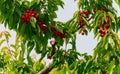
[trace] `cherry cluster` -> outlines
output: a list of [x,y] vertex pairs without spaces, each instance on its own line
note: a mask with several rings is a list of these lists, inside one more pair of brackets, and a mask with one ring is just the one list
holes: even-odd
[[103,37],[105,36],[107,31],[110,27],[109,20],[110,22],[110,17],[108,16],[106,16],[106,22],[105,22],[99,27],[97,27],[102,29],[100,31],[99,29],[100,36]]
[[[110,27],[109,21],[110,23],[110,17],[108,16],[107,15],[103,23],[102,24],[102,25],[96,27],[99,29],[100,29],[99,32],[101,37],[104,37],[105,36],[107,31]],[[96,13],[97,10],[99,10],[103,12],[106,12],[106,8],[104,7],[102,7],[98,9],[97,8],[93,8],[93,13]],[[100,18],[97,20],[100,21],[102,19]]]
[[105,7],[102,7],[98,9],[96,8],[93,8],[93,13],[94,13],[98,12],[96,11],[99,10],[104,12],[106,10]]
[[39,21],[38,24],[42,30],[44,34],[46,34],[47,28],[47,26],[41,21]]
[[51,31],[55,32],[53,34],[55,37],[66,38],[66,33],[64,32],[62,33],[56,30],[57,29],[53,26],[50,27]]
[[22,21],[23,23],[27,23],[30,22],[30,18],[33,17],[35,17],[37,20],[39,18],[36,12],[37,11],[27,10],[26,10],[25,14],[22,15]]
[[[98,28],[101,28],[99,31],[101,37],[104,37],[105,36],[107,32],[110,27],[110,23],[109,25],[110,20],[111,20],[109,16],[106,16],[106,17],[104,21],[101,26],[98,26]],[[101,8],[102,11],[105,11],[105,8]],[[100,21],[102,19],[97,19]]]
[[[90,18],[90,11],[88,10],[84,10],[86,11],[80,11],[79,15],[80,13],[79,18],[80,18],[79,25],[81,27],[83,27],[85,23],[84,22],[83,17],[89,20]],[[105,9],[106,8],[102,7],[98,10],[103,11],[105,11]],[[93,14],[95,14],[97,10],[96,8],[93,8]]]
[[88,18],[89,18],[89,16],[90,12],[87,10],[85,11],[80,11],[80,15],[79,18],[80,16],[79,26],[82,27],[84,26],[84,22],[83,17]]
[[84,28],[83,27],[85,23],[84,22],[83,17],[87,19],[89,18],[90,13],[87,9],[86,11],[80,11],[80,17],[79,15],[80,19],[79,24],[80,28],[83,28],[82,32],[81,33],[83,36],[85,34],[86,30],[86,28]]
[[[30,18],[33,17],[37,19],[37,21],[39,17],[36,12],[37,11],[30,10],[26,10],[25,14],[22,15],[22,21],[23,23],[27,23],[30,22]],[[56,30],[56,29],[53,25],[52,27],[51,25],[50,30],[54,32],[53,34],[55,37],[66,38],[66,33],[64,32],[62,33]],[[44,34],[46,34],[47,28],[47,27],[41,20],[37,22],[39,23],[38,24],[42,30]]]

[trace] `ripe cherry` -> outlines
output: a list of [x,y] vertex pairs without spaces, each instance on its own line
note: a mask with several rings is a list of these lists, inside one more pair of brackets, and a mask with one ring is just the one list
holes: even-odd
[[106,24],[105,27],[107,29],[111,26],[108,24]]
[[22,16],[22,22],[25,22],[23,23],[27,22],[26,23],[29,22],[30,22],[30,18],[33,17],[37,18],[36,19],[40,18],[36,15],[36,11],[34,11],[27,9],[25,14],[23,15]]
[[43,25],[43,23],[44,22],[40,21],[38,22],[39,26]]
[[26,18],[25,15],[22,15],[22,22],[26,22]]
[[110,21],[110,17],[108,16],[106,16],[106,22],[109,22]]
[[80,11],[80,15],[83,15],[85,13],[82,11]]
[[30,20],[30,18],[26,18],[26,22],[29,22]]
[[103,29],[98,31],[100,32],[98,33],[102,33],[105,34],[107,32]]
[[85,21],[82,19],[80,19],[80,23],[83,23]]
[[84,25],[84,23],[79,23],[80,27],[83,27]]
[[99,30],[100,36],[103,37],[105,36],[106,32],[103,28],[102,30]]
[[102,33],[101,32],[100,36],[103,37],[106,35]]
[[60,37],[62,38],[66,38],[66,33],[64,33],[62,34],[61,32]]
[[25,16],[26,18],[30,18],[30,17],[29,13],[26,13]]
[[41,25],[41,27],[44,31],[45,30],[48,28],[44,25]]
[[81,34],[84,35],[86,33],[82,31]]
[[58,37],[59,35],[60,37],[60,32],[56,31],[55,33],[54,31],[54,36]]
[[40,17],[37,15],[33,16],[37,19]]
[[86,18],[89,18],[89,11],[87,11],[89,10],[85,11]]
[[35,17],[34,16],[36,15],[36,12],[35,11],[31,11],[31,16]]
[[47,27],[44,25],[39,26],[43,29],[42,30],[44,33],[45,34],[47,30]]
[[87,9],[85,12],[86,15],[89,15],[89,11]]
[[54,26],[50,26],[50,29],[51,31],[55,31],[56,30]]

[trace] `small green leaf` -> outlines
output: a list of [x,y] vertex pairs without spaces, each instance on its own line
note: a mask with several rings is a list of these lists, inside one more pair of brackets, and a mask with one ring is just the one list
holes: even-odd
[[36,19],[33,17],[31,17],[30,22],[33,28],[36,28]]
[[115,62],[113,61],[112,60],[109,64],[107,71],[107,74],[113,74],[113,73],[115,66]]

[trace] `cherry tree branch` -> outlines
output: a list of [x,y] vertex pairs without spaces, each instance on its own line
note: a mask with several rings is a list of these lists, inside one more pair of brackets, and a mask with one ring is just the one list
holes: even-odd
[[[54,62],[51,63],[42,70],[37,73],[39,74],[47,74],[55,67],[50,67],[50,65]],[[52,47],[51,57],[55,54],[56,50],[55,45],[56,45],[56,41],[55,40],[51,40],[50,43]]]

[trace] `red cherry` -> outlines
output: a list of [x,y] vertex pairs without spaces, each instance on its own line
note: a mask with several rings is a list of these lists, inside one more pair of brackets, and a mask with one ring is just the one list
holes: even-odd
[[82,11],[80,11],[80,15],[83,15],[85,13]]
[[106,34],[106,31],[104,30],[102,30],[101,33]]
[[32,12],[35,16],[37,14],[36,11],[32,11]]
[[40,21],[38,22],[39,26],[43,25],[43,23],[44,22]]
[[48,28],[44,25],[41,25],[41,27],[44,31],[45,30]]
[[50,26],[50,29],[51,31],[55,31],[56,30],[54,26]]
[[30,20],[30,18],[26,18],[26,22],[29,22]]
[[84,25],[84,23],[79,23],[80,27],[83,27]]
[[30,18],[30,17],[29,13],[27,13],[25,14],[26,18]]
[[85,12],[86,15],[89,15],[89,11],[87,9]]
[[80,19],[80,23],[83,23],[85,21],[82,19]]
[[26,22],[26,18],[25,15],[22,15],[22,22]]
[[29,13],[27,13],[25,14],[26,18],[26,22],[29,22],[30,20],[30,18]]
[[101,32],[100,36],[103,37],[106,35],[102,33]]
[[84,35],[86,33],[82,31],[82,33],[80,34]]
[[44,35],[46,33],[47,29],[48,28],[44,25],[41,25],[41,27],[43,31]]
[[108,16],[106,16],[106,22],[109,22],[110,21],[110,17]]
[[89,11],[87,11],[89,10],[85,11],[86,18],[89,18]]
[[35,16],[36,15],[36,11],[32,11],[31,14],[31,16]]
[[99,30],[100,36],[103,37],[105,36],[106,32],[103,28],[102,30]]
[[40,17],[37,15],[33,16],[37,19]]
[[54,36],[58,37],[59,35],[60,37],[60,32],[56,31],[55,33],[54,31]]
[[32,13],[27,13],[29,14],[29,17],[33,16],[30,14]]
[[108,24],[106,24],[105,27],[107,29],[111,26]]
[[66,33],[64,33],[59,36],[62,38],[66,38]]
[[22,19],[25,19],[26,18],[25,15],[22,15]]
[[107,32],[103,29],[98,31],[100,32],[98,33],[102,33],[105,34]]

